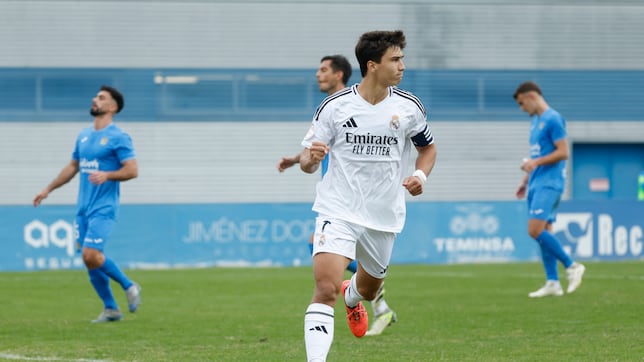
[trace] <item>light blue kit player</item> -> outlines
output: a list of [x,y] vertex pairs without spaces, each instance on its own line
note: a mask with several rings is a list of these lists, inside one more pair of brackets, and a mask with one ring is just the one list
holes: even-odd
[[93,127],[84,128],[77,138],[71,161],[66,165],[55,179],[33,199],[33,205],[37,206],[54,190],[69,182],[76,174],[80,174],[76,221],[78,246],[82,248],[82,257],[88,272],[90,281],[104,305],[103,311],[93,323],[119,321],[123,316],[115,300],[110,287],[110,278],[119,283],[125,292],[130,312],[135,312],[141,304],[141,289],[138,284],[130,280],[116,264],[103,253],[105,245],[109,238],[116,221],[119,207],[120,182],[132,179],[138,176],[138,167],[135,157],[135,153],[130,136],[121,130],[112,120],[113,115],[121,111],[124,101],[122,94],[114,88],[107,86],[102,86],[92,102],[90,113],[95,117]]
[[555,212],[565,187],[566,162],[569,154],[565,121],[561,115],[547,104],[538,85],[533,82],[524,82],[515,91],[514,98],[522,110],[532,117],[530,132],[530,158],[525,160],[520,168],[526,173],[516,192],[517,198],[527,197],[529,215],[528,230],[529,235],[538,242],[541,250],[543,266],[546,274],[546,282],[543,287],[528,294],[532,298],[551,296],[562,296],[564,292],[559,281],[557,266],[559,260],[566,269],[568,281],[567,293],[572,293],[580,286],[585,270],[585,266],[572,260],[552,233],[552,224],[555,220]]

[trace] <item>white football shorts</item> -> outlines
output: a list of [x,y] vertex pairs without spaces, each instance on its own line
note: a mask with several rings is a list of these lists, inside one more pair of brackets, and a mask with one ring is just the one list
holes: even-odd
[[367,273],[377,279],[385,279],[392,252],[396,233],[370,229],[360,225],[320,214],[317,218],[313,243],[313,255],[324,252],[341,255],[353,260],[357,259]]

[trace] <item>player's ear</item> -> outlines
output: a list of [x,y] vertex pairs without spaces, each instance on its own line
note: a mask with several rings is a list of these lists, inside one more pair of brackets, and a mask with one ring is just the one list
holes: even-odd
[[367,69],[370,70],[375,70],[377,65],[377,63],[371,60],[370,59],[367,63]]
[[113,98],[110,103],[110,109],[111,113],[116,114],[118,109],[118,105],[116,101]]

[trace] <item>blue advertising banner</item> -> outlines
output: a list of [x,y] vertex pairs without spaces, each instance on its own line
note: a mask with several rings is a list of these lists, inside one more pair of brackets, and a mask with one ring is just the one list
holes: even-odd
[[[314,229],[314,216],[309,203],[259,204],[122,205],[118,221],[104,251],[125,268],[161,268],[227,266],[288,266],[307,265],[311,263],[307,242]],[[407,222],[404,230],[397,239],[391,264],[420,263],[474,263],[534,261],[539,259],[538,246],[527,234],[527,215],[525,202],[447,202],[409,203]],[[60,269],[77,269],[85,267],[75,246],[74,206],[44,206],[36,208],[29,206],[0,206],[0,271]],[[575,259],[610,260],[624,260],[643,259],[644,202],[579,202],[567,201],[560,205],[558,218],[552,229]]]
[[[311,263],[307,242],[315,224],[311,204],[230,204],[174,205],[122,205],[117,223],[104,251],[122,266],[132,268],[156,268],[222,266],[240,266],[297,265]],[[84,268],[82,260],[75,247],[74,206],[6,206],[0,208],[0,233],[2,240],[0,247],[0,270],[30,270]]]
[[562,241],[564,248],[576,258],[581,259],[610,260],[637,259],[644,259],[643,247],[644,213],[644,202],[630,201],[607,201],[603,202],[591,201],[561,203],[557,220],[553,227],[553,233]]
[[503,262],[537,260],[539,256],[535,242],[531,240],[527,234],[527,214],[525,202],[484,202],[480,203],[450,202],[441,203],[408,203],[408,214],[405,228],[398,238],[393,253],[392,262],[411,263],[471,263]]

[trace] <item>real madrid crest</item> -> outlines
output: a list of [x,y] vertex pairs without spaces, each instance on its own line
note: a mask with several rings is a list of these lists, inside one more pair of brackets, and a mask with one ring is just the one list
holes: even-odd
[[318,240],[318,245],[324,245],[325,241],[326,241],[325,238],[325,234],[321,234]]
[[399,129],[400,125],[399,116],[394,114],[393,116],[392,114],[392,118],[390,122],[390,128],[394,130],[395,130]]

